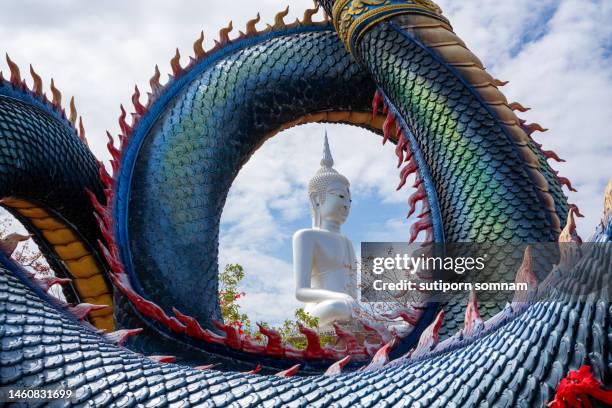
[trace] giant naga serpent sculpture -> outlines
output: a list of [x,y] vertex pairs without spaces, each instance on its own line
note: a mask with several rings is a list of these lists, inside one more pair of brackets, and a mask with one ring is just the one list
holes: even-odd
[[[231,25],[222,29],[213,49],[203,50],[203,34],[195,42],[190,65],[181,67],[179,50],[171,61],[172,77],[163,85],[156,66],[146,104],[135,88],[131,125],[122,106],[118,142],[108,133],[112,175],[91,154],[72,99],[67,114],[52,80],[50,99],[43,93],[42,80],[31,67],[32,85],[27,85],[17,65],[7,57],[11,76],[0,80],[0,192],[3,206],[28,228],[59,278],[37,279],[5,255],[0,255],[0,286],[1,386],[70,388],[76,391],[71,403],[105,405],[368,406],[542,406],[552,401],[559,406],[588,400],[554,398],[562,377],[584,365],[590,367],[593,384],[609,383],[611,374],[612,310],[607,289],[596,290],[584,301],[575,301],[568,295],[590,281],[610,282],[610,255],[603,253],[558,263],[547,276],[534,276],[529,248],[522,259],[504,260],[521,282],[539,283],[528,298],[480,310],[473,295],[461,305],[431,303],[403,314],[413,327],[409,335],[399,341],[382,328],[371,328],[377,346],[360,344],[350,332],[336,328],[343,347],[321,346],[315,331],[301,328],[309,343],[303,351],[284,343],[278,333],[261,326],[264,342],[248,338],[220,321],[217,253],[220,217],[230,185],[241,167],[263,142],[285,128],[311,122],[330,122],[361,126],[395,145],[402,189],[411,174],[416,174],[408,212],[423,208],[409,235],[414,241],[423,230],[428,242],[578,242],[573,219],[579,210],[567,202],[561,186],[572,188],[568,180],[557,175],[546,160],[560,160],[554,152],[543,150],[531,135],[545,128],[524,122],[514,113],[527,110],[520,103],[509,103],[499,89],[504,83],[492,77],[456,34],[438,6],[428,0],[320,0],[326,16],[322,21],[312,21],[320,6],[305,11],[303,19],[286,25],[287,9],[276,16],[274,24],[258,31],[259,16],[235,37]],[[593,239],[610,241],[612,192],[608,188],[604,218]],[[55,282],[63,282],[68,305],[44,293]],[[610,396],[601,389],[592,391],[592,403]],[[543,292],[553,301],[537,301]]]

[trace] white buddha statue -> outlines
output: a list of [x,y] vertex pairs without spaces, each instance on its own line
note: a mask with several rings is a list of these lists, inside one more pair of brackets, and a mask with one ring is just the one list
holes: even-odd
[[348,180],[333,168],[333,162],[326,133],[321,166],[309,183],[308,190],[311,208],[312,228],[299,230],[293,235],[293,263],[296,286],[296,299],[306,303],[305,311],[319,319],[319,328],[327,328],[334,322],[344,323],[352,321],[358,308],[357,297],[357,261],[351,241],[341,233],[341,226],[349,215],[351,200]]

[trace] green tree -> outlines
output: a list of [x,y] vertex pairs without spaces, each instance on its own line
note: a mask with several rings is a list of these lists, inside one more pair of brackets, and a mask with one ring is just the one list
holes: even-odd
[[[219,275],[219,300],[223,319],[226,324],[237,327],[240,333],[256,339],[262,339],[262,334],[258,331],[254,330],[246,313],[242,313],[238,300],[247,294],[239,290],[239,285],[245,276],[244,268],[238,264],[227,264],[224,269]],[[307,344],[306,339],[299,330],[299,324],[318,331],[319,319],[307,313],[302,307],[294,311],[294,319],[287,319],[279,326],[272,327],[266,323],[259,323],[265,327],[270,328],[278,332],[282,337],[284,341],[298,348],[304,348]],[[320,336],[322,345],[330,343],[334,340],[334,336],[326,335]]]

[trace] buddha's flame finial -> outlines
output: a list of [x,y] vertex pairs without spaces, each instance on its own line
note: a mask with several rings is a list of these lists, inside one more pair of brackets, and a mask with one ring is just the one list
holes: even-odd
[[309,182],[308,187],[309,196],[315,193],[324,193],[331,182],[340,182],[348,187],[349,181],[342,175],[337,172],[333,167],[334,163],[329,144],[327,132],[326,130],[324,139],[323,154],[320,163],[321,166]]
[[325,130],[324,143],[323,156],[321,162],[320,161],[321,166],[327,167],[329,168],[333,167],[334,162],[331,153],[328,140],[327,131],[328,130]]

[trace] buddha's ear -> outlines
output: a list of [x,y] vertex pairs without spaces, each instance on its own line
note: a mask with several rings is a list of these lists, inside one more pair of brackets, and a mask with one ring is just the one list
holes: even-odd
[[319,207],[320,207],[321,201],[321,197],[319,193],[311,193],[309,196],[311,205],[313,209],[313,210]]
[[311,206],[312,224],[313,228],[319,227],[321,222],[320,211],[321,197],[319,193],[311,193],[309,196]]

